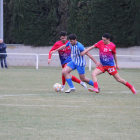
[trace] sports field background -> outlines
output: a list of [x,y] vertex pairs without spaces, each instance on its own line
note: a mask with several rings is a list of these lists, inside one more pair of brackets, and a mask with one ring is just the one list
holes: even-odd
[[[133,95],[129,89],[125,86],[119,83],[111,76],[106,73],[98,76],[98,80],[101,91],[99,94],[89,92],[89,91],[84,89],[81,85],[74,83],[76,90],[74,93],[66,94],[63,92],[54,92],[53,88],[53,84],[57,83],[57,82],[61,83],[61,68],[55,67],[49,67],[36,69],[32,67],[10,67],[10,69],[0,69],[0,140],[70,140],[140,140],[140,69],[123,69],[119,71],[120,76],[135,86],[136,90],[138,91],[137,95]],[[91,77],[91,71],[86,70],[86,77]],[[78,77],[77,70],[71,73]],[[69,88],[67,84],[65,90]]]

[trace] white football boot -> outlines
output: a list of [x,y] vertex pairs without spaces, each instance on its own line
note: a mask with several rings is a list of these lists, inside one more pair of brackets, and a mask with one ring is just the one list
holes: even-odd
[[61,91],[64,91],[65,85],[62,85]]
[[71,88],[64,92],[67,93],[74,92],[76,90],[75,87],[73,88]]
[[81,81],[80,85],[81,84],[86,90],[87,88],[87,87],[85,83]]

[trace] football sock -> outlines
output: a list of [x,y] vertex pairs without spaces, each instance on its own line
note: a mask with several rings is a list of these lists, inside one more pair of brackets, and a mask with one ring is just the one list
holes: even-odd
[[94,82],[94,88],[97,88],[98,90],[98,83],[96,82]]
[[66,79],[67,82],[70,87],[70,88],[74,88],[74,86],[71,79]]
[[94,84],[92,80],[90,80],[88,84],[87,82],[87,84],[94,86]]
[[65,85],[66,80],[64,76],[62,74],[62,85]]
[[130,88],[133,86],[127,82],[126,81],[126,85],[129,89]]
[[80,84],[81,82],[81,80],[80,80],[74,76],[72,74],[72,76],[71,80]]

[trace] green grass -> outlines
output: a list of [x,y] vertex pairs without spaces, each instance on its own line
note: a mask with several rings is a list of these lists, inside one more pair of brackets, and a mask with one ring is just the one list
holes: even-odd
[[[53,88],[53,84],[57,83],[57,82],[61,83],[61,68],[52,67],[40,68],[37,70],[33,68],[25,67],[10,67],[10,69],[0,69],[0,74],[0,140],[139,140],[140,138],[140,69],[123,69],[119,72],[120,76],[130,83],[134,85],[138,92],[137,95],[133,95],[129,89],[125,86],[115,81],[115,79],[107,73],[98,76],[98,80],[101,91],[99,94],[88,92],[88,90],[84,90],[78,83],[74,83],[76,90],[74,93],[66,94],[63,92],[54,92]],[[86,76],[91,78],[91,72],[86,69]],[[77,70],[71,73],[78,77]],[[65,91],[69,88],[67,84]]]

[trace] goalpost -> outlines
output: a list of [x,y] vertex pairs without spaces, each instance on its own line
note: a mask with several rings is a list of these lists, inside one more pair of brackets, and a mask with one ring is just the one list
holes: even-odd
[[3,0],[0,0],[0,39],[4,40],[3,39]]

